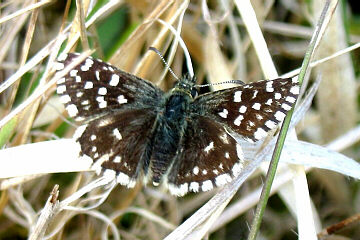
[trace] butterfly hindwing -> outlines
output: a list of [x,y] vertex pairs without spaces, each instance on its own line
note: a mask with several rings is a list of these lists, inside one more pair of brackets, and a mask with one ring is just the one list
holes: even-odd
[[188,191],[193,192],[208,191],[215,187],[221,186],[229,182],[240,173],[243,166],[244,157],[240,146],[231,135],[227,132],[223,126],[209,118],[201,116],[193,116],[190,120],[181,144],[179,152],[174,161],[174,164],[170,171],[167,179],[170,192],[175,195],[181,196],[187,193]]
[[89,157],[93,162],[93,167],[98,173],[103,170],[113,173],[117,177],[117,181],[121,184],[129,187],[133,187],[136,181],[140,176],[144,168],[146,169],[148,156],[146,156],[148,149],[146,149],[149,144],[156,115],[148,110],[124,110],[116,113],[98,118],[85,125],[79,127],[74,135],[76,141],[80,143],[81,150],[80,157]]

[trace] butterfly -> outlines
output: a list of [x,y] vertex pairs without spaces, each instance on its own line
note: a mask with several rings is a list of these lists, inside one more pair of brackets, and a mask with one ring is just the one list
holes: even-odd
[[[115,178],[117,182],[130,188],[134,187],[138,180],[142,180],[146,183],[151,182],[154,186],[165,185],[173,195],[182,196],[189,192],[207,191],[226,184],[239,175],[243,168],[245,159],[241,146],[234,138],[239,137],[251,142],[262,139],[283,120],[296,101],[299,91],[299,84],[295,79],[287,78],[262,81],[199,95],[195,85],[195,78],[187,76],[180,79],[170,91],[165,92],[148,81],[120,70],[100,60],[88,57],[57,82],[57,92],[69,115],[81,124],[73,136],[80,145],[79,156],[91,159],[94,168],[98,174],[103,173]],[[57,71],[61,70],[75,59],[78,53],[60,54],[57,64]]]

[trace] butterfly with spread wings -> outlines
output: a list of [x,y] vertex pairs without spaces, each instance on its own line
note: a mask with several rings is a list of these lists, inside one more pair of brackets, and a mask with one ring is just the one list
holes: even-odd
[[[229,182],[241,172],[244,164],[244,157],[241,146],[234,138],[234,134],[252,142],[264,138],[269,130],[274,129],[284,118],[295,102],[299,92],[298,82],[291,78],[262,81],[204,94],[197,96],[194,78],[186,76],[178,81],[170,91],[165,92],[146,80],[120,70],[104,62],[88,57],[57,82],[57,92],[69,115],[82,124],[76,131],[74,137],[81,147],[80,156],[90,158],[97,172],[111,175],[121,184],[131,188],[141,179],[154,185],[164,184],[173,195],[182,196],[189,192],[207,191]],[[59,71],[76,59],[78,54],[60,54],[57,65]]]

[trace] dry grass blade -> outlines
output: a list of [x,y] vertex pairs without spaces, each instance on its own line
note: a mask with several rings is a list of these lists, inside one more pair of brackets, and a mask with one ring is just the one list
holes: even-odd
[[89,51],[85,53],[70,65],[65,68],[60,74],[53,78],[53,79],[43,86],[39,87],[35,92],[20,105],[10,113],[0,120],[0,128],[1,128],[13,118],[21,113],[26,107],[30,106],[33,102],[39,98],[50,88],[61,78],[81,62],[88,56],[92,53]]
[[267,80],[268,79],[274,79],[278,77],[278,74],[270,54],[268,50],[267,44],[264,38],[257,20],[255,12],[249,0],[245,1],[235,1],[238,10],[241,15],[255,49],[256,53],[257,53],[261,68]]
[[35,9],[38,8],[42,7],[42,6],[47,4],[51,2],[53,0],[43,0],[43,1],[35,3],[23,8],[18,11],[1,18],[0,19],[0,24],[1,24],[23,14],[24,13]]
[[57,207],[58,202],[59,190],[58,191],[59,186],[55,185],[47,201],[45,206],[42,210],[39,218],[38,219],[36,224],[32,230],[28,239],[31,240],[42,239],[45,234],[47,227],[50,223],[51,219],[54,214],[54,209],[58,208]]

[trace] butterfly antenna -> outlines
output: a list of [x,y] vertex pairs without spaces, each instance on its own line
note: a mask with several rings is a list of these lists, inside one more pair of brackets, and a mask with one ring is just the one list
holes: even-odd
[[176,80],[179,81],[179,79],[170,67],[166,61],[163,56],[160,52],[159,50],[154,47],[149,47],[149,50],[151,50],[155,52],[160,58],[163,62],[164,64]]
[[196,85],[196,87],[205,87],[218,85],[225,84],[234,84],[245,85],[245,83],[243,81],[239,80],[228,80],[230,81],[225,81],[217,83],[213,83],[201,85]]

